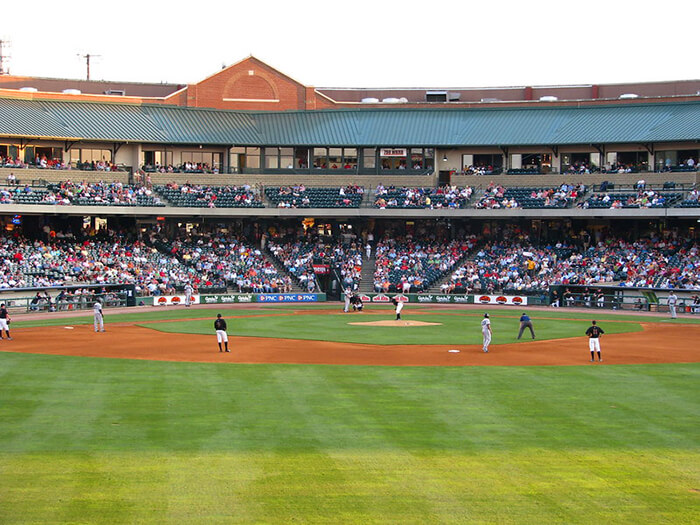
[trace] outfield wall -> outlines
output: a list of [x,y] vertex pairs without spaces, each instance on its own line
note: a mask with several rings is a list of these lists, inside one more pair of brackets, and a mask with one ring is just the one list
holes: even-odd
[[[244,293],[240,294],[198,294],[192,295],[191,304],[230,304],[253,303],[306,303],[327,302],[326,294],[322,293],[285,293],[273,294]],[[184,295],[151,296],[137,298],[137,305],[158,306],[179,306],[185,304],[185,296]]]

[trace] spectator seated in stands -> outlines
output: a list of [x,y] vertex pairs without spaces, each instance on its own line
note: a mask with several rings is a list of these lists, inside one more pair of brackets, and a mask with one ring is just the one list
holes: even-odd
[[[303,289],[309,289],[309,281],[315,281],[314,264],[328,265],[336,268],[343,281],[342,285],[344,289],[348,288],[355,289],[359,286],[363,261],[361,247],[353,241],[346,243],[336,241],[329,243],[322,241],[317,235],[313,235],[308,232],[297,232],[286,239],[274,238],[268,244],[269,251],[297,281]],[[317,288],[314,283],[313,288]]]
[[648,189],[633,191],[635,192],[595,194],[585,201],[578,204],[579,207],[584,209],[591,208],[611,208],[615,209],[624,208],[654,208],[667,207],[677,202],[681,199],[681,193],[665,192],[660,192]]
[[13,168],[26,168],[29,166],[26,164],[17,157],[13,158],[8,156],[6,157],[0,156],[0,167]]
[[107,183],[102,182],[94,183],[74,183],[68,180],[57,184],[49,184],[46,190],[42,190],[41,199],[32,203],[37,204],[86,205],[133,206],[165,206],[158,197],[149,189],[143,186],[126,185],[119,182]]
[[354,185],[337,188],[330,188],[318,187],[308,188],[302,184],[292,186],[273,188],[266,188],[265,194],[275,207],[282,208],[342,208],[346,207],[353,208],[358,208],[363,198],[364,188]]
[[205,273],[210,286],[223,287],[234,287],[240,292],[273,293],[288,291],[290,282],[280,275],[272,263],[264,257],[260,249],[248,244],[241,236],[212,233],[190,233],[177,236],[174,240],[164,239],[159,241],[160,246],[186,265],[194,269],[195,274]]
[[472,187],[443,186],[436,189],[428,188],[411,188],[405,187],[398,189],[392,187],[388,189],[380,184],[375,190],[375,207],[382,209],[391,208],[425,208],[430,209],[463,208],[470,199],[473,192]]
[[387,293],[400,292],[418,292],[427,290],[432,284],[448,272],[456,262],[462,259],[475,242],[475,237],[471,236],[459,241],[444,242],[428,241],[423,242],[415,241],[411,238],[388,236],[378,242],[376,249],[376,270],[374,274],[374,291]]
[[246,207],[259,208],[263,207],[260,190],[247,184],[240,186],[225,186],[221,187],[201,185],[195,185],[188,182],[181,185],[173,182],[163,186],[155,186],[154,190],[174,206],[179,207],[194,207],[223,208]]

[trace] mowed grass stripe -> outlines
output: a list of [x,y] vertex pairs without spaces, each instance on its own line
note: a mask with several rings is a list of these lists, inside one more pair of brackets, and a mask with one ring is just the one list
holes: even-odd
[[123,452],[119,454],[16,455],[0,454],[3,470],[0,486],[4,495],[1,505],[3,523],[276,523],[296,521],[310,523],[466,523],[534,524],[539,523],[693,523],[700,509],[697,495],[690,490],[699,473],[697,452],[650,449],[640,452],[577,450],[546,452],[539,448],[497,453],[410,454],[381,451],[320,453],[316,452],[283,454],[252,452],[145,454]]
[[[438,324],[425,326],[372,326],[349,324],[360,322],[387,321],[393,319],[393,315],[364,314],[360,315],[331,314],[319,315],[276,315],[227,318],[229,334],[252,337],[269,337],[306,340],[331,341],[354,343],[417,345],[442,344],[450,345],[481,344],[482,339],[480,323],[481,318],[470,315],[441,314],[436,313],[403,318],[429,323]],[[538,340],[585,336],[585,331],[590,325],[590,320],[536,319],[533,322]],[[142,326],[169,333],[213,334],[212,320],[188,320],[168,323],[143,323]],[[495,315],[491,317],[494,345],[518,342],[519,321],[518,317]],[[642,330],[641,325],[633,322],[601,324],[607,334],[636,332]],[[520,342],[532,341],[529,330],[524,333]]]
[[8,523],[249,522],[421,522],[586,523],[606,521],[635,523],[691,523],[698,510],[697,482],[700,473],[697,422],[700,418],[699,365],[648,365],[601,367],[479,367],[453,368],[256,365],[221,366],[214,364],[145,362],[0,353],[0,494],[0,516]]

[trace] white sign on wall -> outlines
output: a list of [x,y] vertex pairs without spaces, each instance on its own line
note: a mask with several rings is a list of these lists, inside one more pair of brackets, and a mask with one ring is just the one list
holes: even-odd
[[407,148],[381,148],[380,153],[380,157],[407,157]]
[[494,295],[473,295],[474,304],[489,304],[512,305],[516,306],[523,305],[527,305],[527,296],[516,296]]
[[[153,298],[153,305],[156,306],[185,305],[185,295],[177,295],[175,296],[157,296]],[[200,295],[192,295],[191,300],[191,304],[200,304]]]

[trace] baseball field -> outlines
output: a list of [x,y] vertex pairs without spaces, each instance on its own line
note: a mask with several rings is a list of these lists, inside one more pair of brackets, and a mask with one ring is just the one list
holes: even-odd
[[[490,353],[482,353],[479,324],[485,308],[408,306],[397,323],[391,309],[373,306],[364,313],[342,314],[337,305],[146,309],[106,315],[107,333],[93,333],[91,317],[64,313],[13,320],[13,341],[0,341],[0,523],[546,523],[698,523],[700,512],[700,318],[668,319],[656,316],[529,309],[538,338],[517,340],[519,309],[489,308],[494,335]],[[585,331],[594,317],[603,329],[603,363],[590,363]],[[231,354],[219,353],[212,329],[216,312],[228,321]]]

